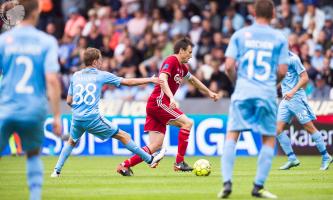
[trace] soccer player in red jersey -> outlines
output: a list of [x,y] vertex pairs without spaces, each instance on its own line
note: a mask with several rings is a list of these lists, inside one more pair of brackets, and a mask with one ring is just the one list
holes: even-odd
[[[205,95],[216,101],[221,97],[219,95],[211,91],[199,80],[189,72],[187,66],[185,65],[192,56],[192,51],[193,43],[187,38],[183,38],[176,42],[174,46],[174,54],[168,57],[163,63],[159,73],[160,85],[156,85],[147,103],[146,112],[147,113],[145,126],[144,127],[145,132],[149,132],[150,143],[142,149],[151,154],[161,149],[166,131],[167,124],[179,127],[180,129],[178,137],[178,152],[174,166],[174,171],[190,171],[194,170],[184,161],[184,156],[187,148],[189,135],[193,124],[192,120],[187,117],[179,108],[174,98],[176,92],[181,84],[183,79],[187,80]],[[130,168],[143,161],[139,156],[133,156],[117,166],[117,172],[124,176],[130,176],[134,174]]]

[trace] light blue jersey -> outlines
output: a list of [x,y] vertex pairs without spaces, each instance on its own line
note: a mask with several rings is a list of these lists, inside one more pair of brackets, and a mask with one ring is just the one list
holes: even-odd
[[[316,117],[313,111],[309,105],[307,99],[306,94],[303,88],[300,88],[295,94],[292,99],[289,100],[283,99],[280,104],[278,110],[278,121],[286,122],[290,124],[294,116],[301,124],[305,124],[316,119]],[[300,58],[295,54],[289,51],[289,59],[288,70],[287,74],[283,80],[281,85],[282,91],[283,96],[290,91],[296,86],[300,79],[300,74],[304,72],[306,73],[304,67],[301,62]]]
[[229,110],[228,131],[237,131],[252,130],[260,133],[264,135],[270,135],[272,136],[276,134],[276,124],[277,104],[276,100],[277,94],[276,90],[277,74],[277,69],[280,64],[288,64],[288,44],[286,38],[278,31],[273,29],[267,25],[252,24],[252,26],[244,28],[238,31],[232,36],[226,52],[226,57],[230,57],[236,60],[238,64],[235,90],[232,96]]
[[54,72],[59,72],[59,67],[57,54],[58,48],[57,42],[55,38],[42,32],[31,26],[23,26],[21,27],[16,27],[0,36],[0,71],[2,71],[3,77],[1,82],[0,97],[0,118],[10,116],[14,116],[18,118],[36,117],[41,118],[45,117],[47,112],[46,84],[45,79],[45,73]]
[[44,136],[44,122],[47,112],[46,84],[45,73],[55,73],[59,71],[58,56],[58,46],[55,38],[42,32],[31,26],[18,26],[4,33],[0,37],[0,72],[3,76],[0,85],[0,153],[6,145],[11,134],[14,132],[18,133],[22,141],[23,150],[27,151],[40,148],[42,144]]
[[235,90],[232,96],[232,99],[246,99],[259,97],[262,98],[276,98],[277,94],[276,92],[277,72],[278,65],[288,63],[288,44],[286,39],[282,34],[282,33],[266,25],[253,24],[236,32],[231,38],[230,42],[226,51],[226,57],[231,57],[238,61],[237,80]]
[[[304,72],[305,70],[304,66],[303,66],[299,57],[295,54],[291,52],[289,52],[289,59],[288,70],[286,75],[282,82],[281,87],[283,96],[285,96],[285,94],[289,92],[296,86],[299,81],[300,78],[300,74]],[[299,95],[303,97],[306,97],[306,94],[303,88],[300,88],[295,94],[296,96]]]
[[114,85],[118,87],[121,85],[122,78],[114,75],[114,74],[96,69],[97,68],[85,68],[74,74],[69,88],[68,95],[73,96],[72,109],[72,122],[71,127],[70,134],[72,138],[75,142],[80,139],[84,132],[88,131],[90,133],[103,140],[109,139],[114,135],[118,133],[119,129],[118,126],[112,123],[108,120],[102,116],[100,116],[99,108],[99,104],[101,92],[103,85],[106,84]]
[[118,87],[120,86],[122,78],[114,75],[114,74],[96,69],[97,68],[85,68],[74,74],[69,88],[68,95],[73,96],[72,108],[73,114],[73,120],[90,120],[94,119],[99,118],[100,114],[99,109],[99,105],[100,97],[103,85],[106,84],[114,85]]

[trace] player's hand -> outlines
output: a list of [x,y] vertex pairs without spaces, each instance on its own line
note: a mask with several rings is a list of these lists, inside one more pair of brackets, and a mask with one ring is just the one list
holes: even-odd
[[60,137],[62,133],[62,129],[61,120],[60,116],[56,116],[54,117],[53,126],[53,133],[58,136]]
[[218,101],[222,96],[221,95],[214,92],[209,91],[211,92],[209,92],[209,97],[215,101]]
[[296,92],[291,91],[287,93],[286,93],[284,97],[283,98],[287,100],[291,100],[293,97],[295,93]]
[[155,74],[150,78],[152,83],[156,84],[160,84],[159,78],[155,76]]
[[178,105],[174,98],[171,98],[170,101],[169,107],[172,109],[174,109],[178,107]]

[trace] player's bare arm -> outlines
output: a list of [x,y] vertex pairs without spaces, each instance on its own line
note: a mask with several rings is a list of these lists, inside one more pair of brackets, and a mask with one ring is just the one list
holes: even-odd
[[216,94],[218,93],[213,92],[206,87],[201,81],[194,76],[190,76],[188,80],[192,85],[198,89],[199,89],[200,92],[205,95],[209,97],[215,101],[219,100],[221,97],[221,95]]
[[234,83],[236,79],[236,70],[235,68],[236,64],[236,60],[230,57],[227,57],[225,64],[225,68],[226,74],[229,78],[231,81],[232,82]]
[[309,79],[308,75],[306,71],[305,71],[300,74],[300,78],[298,82],[294,88],[283,97],[287,100],[293,99],[292,98],[294,95],[300,88],[305,87]]
[[66,101],[67,104],[71,107],[72,107],[73,97],[74,96],[68,95]]
[[54,115],[53,130],[56,135],[60,136],[61,134],[62,126],[61,128],[60,105],[60,84],[58,78],[57,73],[47,73],[46,76],[47,87],[47,91],[51,107],[52,110]]
[[133,86],[142,85],[150,83],[158,84],[159,82],[157,77],[153,76],[149,78],[126,78],[122,79],[121,84],[122,85],[129,86]]
[[172,109],[173,109],[177,108],[177,104],[172,93],[168,84],[168,79],[169,75],[166,73],[161,73],[159,76],[160,86],[162,90],[170,99],[170,103],[169,107]]
[[288,65],[286,64],[280,64],[278,68],[278,77],[277,75],[278,79],[278,83],[279,81],[280,83],[285,76],[288,70]]

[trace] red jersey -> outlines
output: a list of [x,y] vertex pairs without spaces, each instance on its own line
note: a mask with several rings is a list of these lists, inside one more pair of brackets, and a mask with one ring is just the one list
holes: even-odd
[[[187,66],[179,62],[176,56],[172,55],[172,56],[167,57],[165,61],[164,61],[160,70],[160,74],[165,73],[169,75],[168,78],[168,84],[170,89],[173,94],[174,95],[177,91],[184,77],[186,77],[190,76]],[[166,95],[164,93],[161,89],[160,85],[156,84],[154,89],[148,101],[152,101],[156,102],[156,99],[159,99],[166,103],[167,101],[169,104],[170,100],[169,97]]]

